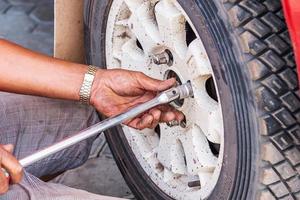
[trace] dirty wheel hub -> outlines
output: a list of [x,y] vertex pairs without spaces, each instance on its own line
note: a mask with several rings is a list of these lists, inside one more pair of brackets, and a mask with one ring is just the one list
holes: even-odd
[[223,123],[220,103],[215,85],[213,72],[205,49],[202,42],[189,18],[180,5],[174,0],[147,1],[141,0],[114,0],[109,14],[106,41],[106,51],[107,65],[120,68],[142,72],[152,77],[159,79],[175,78],[179,84],[190,81],[193,87],[194,97],[187,99],[173,102],[173,106],[182,111],[186,118],[183,126],[179,124],[161,124],[153,130],[148,129],[141,131],[134,130],[125,126],[122,127],[129,144],[136,157],[145,171],[158,187],[174,198],[183,198],[192,199],[208,197],[214,188],[219,177],[223,156]]

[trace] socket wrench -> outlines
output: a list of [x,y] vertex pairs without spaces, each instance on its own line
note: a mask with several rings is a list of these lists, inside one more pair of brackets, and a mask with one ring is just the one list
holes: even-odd
[[[149,101],[139,105],[131,109],[126,112],[121,114],[114,117],[108,118],[94,125],[71,136],[66,138],[59,142],[47,147],[19,160],[20,164],[24,167],[26,167],[51,155],[52,155],[77,143],[96,135],[108,129],[118,125],[141,114],[146,111],[156,106],[169,103],[177,99],[182,99],[194,96],[193,95],[192,85],[188,82],[160,93],[157,97]],[[3,168],[2,170],[8,175]]]

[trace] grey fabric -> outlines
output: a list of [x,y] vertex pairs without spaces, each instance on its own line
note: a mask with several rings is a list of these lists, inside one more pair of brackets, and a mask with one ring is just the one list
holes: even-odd
[[51,183],[47,183],[43,182],[37,178],[25,172],[25,176],[20,184],[12,186],[12,189],[4,196],[2,200],[117,200],[116,198],[108,197],[103,196],[90,193],[86,191],[76,189],[68,187],[63,185]]
[[[47,98],[13,94],[0,92],[0,144],[15,144],[14,155],[19,159],[36,151],[52,144],[62,139],[99,121],[98,115],[94,109],[76,102],[50,99]],[[94,138],[91,138],[43,160],[31,166],[26,168],[26,171],[38,177],[64,171],[70,169],[74,168],[82,164],[87,160]],[[10,194],[16,188],[21,187],[11,187]],[[16,194],[21,190],[15,190]],[[3,195],[0,199],[4,198]]]

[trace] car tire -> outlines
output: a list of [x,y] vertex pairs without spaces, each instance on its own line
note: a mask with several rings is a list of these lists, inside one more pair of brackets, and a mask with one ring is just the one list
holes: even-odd
[[[298,80],[292,48],[284,18],[280,1],[271,0],[177,0],[190,18],[202,40],[211,62],[222,105],[224,129],[224,157],[219,178],[208,199],[300,199],[300,181],[299,177],[300,165],[300,154],[299,150],[300,138],[300,106]],[[113,154],[120,169],[129,186],[138,199],[172,199],[172,194],[167,194],[149,178],[134,155],[128,143],[121,126],[106,131],[106,137]],[[105,47],[107,20],[113,0],[87,0],[85,4],[85,35],[86,57],[88,63],[106,68],[106,51]]]

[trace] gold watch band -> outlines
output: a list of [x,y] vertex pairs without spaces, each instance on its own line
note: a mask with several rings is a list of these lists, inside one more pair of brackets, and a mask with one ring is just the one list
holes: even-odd
[[95,76],[97,69],[97,67],[91,65],[89,66],[88,67],[88,71],[85,73],[83,82],[79,93],[79,97],[80,97],[79,101],[84,104],[88,104],[90,103],[90,99],[92,86]]

